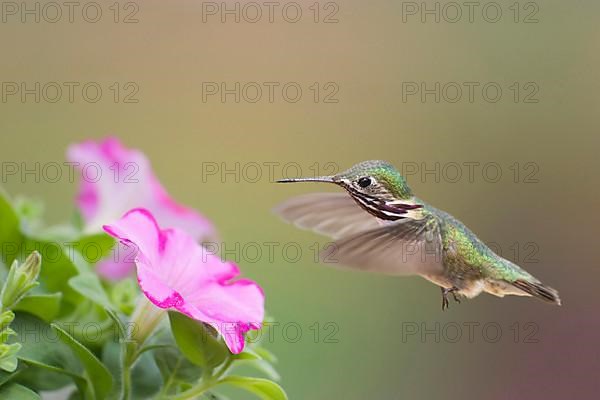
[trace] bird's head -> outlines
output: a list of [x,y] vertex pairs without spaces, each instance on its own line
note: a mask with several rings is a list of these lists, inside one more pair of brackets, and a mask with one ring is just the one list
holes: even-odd
[[347,190],[357,201],[361,199],[369,201],[369,199],[384,202],[392,202],[398,200],[408,199],[412,197],[412,193],[406,182],[405,178],[388,162],[376,160],[359,162],[347,170],[335,175],[309,178],[292,178],[279,180],[280,183],[299,182],[323,182],[336,184]]

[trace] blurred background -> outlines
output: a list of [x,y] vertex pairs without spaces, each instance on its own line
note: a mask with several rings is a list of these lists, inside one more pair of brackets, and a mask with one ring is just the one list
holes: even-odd
[[[278,371],[291,399],[516,398],[595,398],[599,389],[600,351],[597,344],[600,269],[596,249],[600,191],[595,174],[599,171],[599,3],[592,1],[509,1],[464,3],[337,0],[333,2],[199,2],[195,1],[77,2],[71,11],[61,3],[3,2],[0,28],[2,97],[0,104],[0,155],[3,187],[13,195],[22,194],[46,200],[47,221],[51,224],[72,216],[77,184],[62,166],[59,179],[45,166],[64,162],[65,149],[71,142],[112,135],[147,154],[158,177],[174,198],[201,211],[217,224],[225,244],[225,257],[237,261],[246,275],[258,281],[266,291],[268,311],[277,322],[267,345],[279,358]],[[292,195],[333,188],[314,185],[276,185],[273,180],[288,176],[331,173],[368,159],[386,159],[403,170],[416,195],[459,218],[493,248],[559,290],[564,304],[559,308],[526,298],[496,298],[485,294],[441,312],[439,288],[419,278],[394,278],[330,269],[315,262],[315,252],[330,240],[283,223],[270,210]],[[18,173],[8,173],[7,168],[17,163]]]

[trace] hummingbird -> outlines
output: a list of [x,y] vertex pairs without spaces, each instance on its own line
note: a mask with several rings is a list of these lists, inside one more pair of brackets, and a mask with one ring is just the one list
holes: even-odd
[[556,290],[548,286],[514,263],[496,254],[459,220],[414,196],[405,179],[389,162],[375,160],[361,162],[336,175],[305,178],[278,179],[278,183],[307,182],[320,182],[336,184],[347,192],[312,193],[292,198],[279,205],[274,211],[284,219],[303,229],[308,229],[332,238],[336,241],[322,252],[321,259],[326,263],[389,275],[403,276],[412,275],[420,276],[440,287],[442,296],[442,311],[449,307],[448,295],[452,295],[455,301],[460,303],[460,298],[473,298],[484,292],[500,297],[507,295],[532,296],[550,303],[560,305],[561,301]]

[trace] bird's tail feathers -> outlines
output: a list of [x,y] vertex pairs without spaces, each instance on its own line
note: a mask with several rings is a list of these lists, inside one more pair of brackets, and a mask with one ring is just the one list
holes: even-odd
[[546,286],[539,282],[534,282],[523,280],[517,280],[510,283],[517,288],[527,293],[544,301],[556,304],[560,306],[561,302],[558,291],[550,287]]

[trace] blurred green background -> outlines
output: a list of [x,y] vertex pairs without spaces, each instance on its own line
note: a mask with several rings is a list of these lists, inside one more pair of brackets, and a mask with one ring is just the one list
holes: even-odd
[[[174,198],[203,212],[216,223],[233,258],[237,257],[245,275],[257,280],[266,290],[268,311],[279,323],[268,346],[278,356],[282,382],[292,399],[517,398],[594,398],[598,392],[599,346],[597,230],[600,193],[595,174],[599,171],[599,2],[512,2],[478,3],[470,23],[466,5],[459,20],[448,2],[344,1],[314,3],[276,3],[272,23],[262,2],[262,16],[257,23],[248,22],[257,15],[247,2],[238,3],[240,23],[231,14],[221,23],[222,3],[185,1],[122,3],[99,2],[103,14],[95,24],[82,17],[85,1],[76,9],[71,23],[66,9],[54,24],[55,12],[40,5],[40,21],[4,10],[0,27],[2,99],[0,103],[0,161],[31,165],[63,161],[68,143],[115,134],[131,147],[142,149],[150,158],[156,173]],[[291,195],[334,188],[307,185],[281,186],[272,183],[266,163],[273,163],[274,178],[283,177],[285,163],[295,163],[306,176],[335,164],[340,170],[365,159],[385,159],[401,167],[420,169],[407,178],[415,194],[461,219],[485,241],[559,291],[564,304],[560,309],[526,297],[499,299],[485,294],[441,312],[439,289],[419,278],[400,279],[329,269],[314,262],[315,241],[324,246],[329,240],[278,221],[270,209]],[[2,186],[14,195],[21,193],[46,200],[48,222],[57,222],[73,214],[76,186],[66,175],[53,184],[39,174],[2,176]],[[238,101],[205,93],[207,83],[234,85],[255,82],[263,88],[262,98],[255,103],[252,84]],[[12,82],[32,88],[55,81],[64,87],[62,98],[52,104],[52,86],[35,101],[35,95],[8,94]],[[413,81],[431,88],[440,81],[440,98],[406,94]],[[280,89],[290,81],[301,87],[303,96],[296,102],[286,101]],[[91,81],[103,90],[95,104],[82,97],[81,87]],[[502,88],[502,97],[494,103],[480,89],[489,82]],[[302,252],[299,262],[281,251],[285,243],[297,243]],[[258,262],[242,250],[252,242],[264,250]],[[79,82],[71,103],[63,82]],[[489,163],[499,166],[502,176],[494,183],[495,170],[481,171]],[[278,82],[271,103],[264,82]],[[470,102],[464,82],[478,82]],[[470,181],[465,163],[480,162]],[[125,96],[137,88],[137,103],[125,103]],[[266,252],[268,242],[278,242],[273,258]],[[462,97],[453,103],[455,86],[463,87]],[[254,177],[253,162],[262,166],[260,178]],[[220,176],[221,170],[237,168],[239,173]],[[336,90],[335,102],[324,102],[326,95]],[[440,177],[420,172],[437,167]],[[460,177],[455,180],[454,163],[462,166]],[[439,11],[439,16],[420,13],[425,8]],[[94,20],[94,9],[86,9],[85,18]],[[303,11],[298,23],[293,21],[297,7]],[[206,176],[216,162],[220,173]],[[16,6],[36,9],[34,1]],[[303,333],[295,340],[297,325]]]

